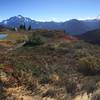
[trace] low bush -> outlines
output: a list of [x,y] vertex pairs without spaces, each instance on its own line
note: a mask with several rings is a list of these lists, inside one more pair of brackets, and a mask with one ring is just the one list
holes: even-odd
[[44,75],[43,74],[40,80],[40,84],[47,84],[51,81],[49,77],[50,76]]
[[91,93],[93,93],[94,90],[96,90],[96,80],[92,79],[86,79],[88,80],[84,80],[82,87],[82,90],[86,91],[88,94]]
[[39,35],[33,35],[29,36],[29,38],[25,45],[23,46],[35,46],[39,45],[44,44],[44,42],[47,40],[45,38]]
[[77,87],[77,83],[73,80],[68,80],[65,85],[67,92],[68,93],[72,95],[74,95],[76,91]]
[[35,76],[33,76],[31,71],[27,72],[26,72],[22,70],[18,71],[19,72],[15,71],[17,72],[12,74],[12,75],[16,80],[17,81],[16,85],[21,86],[25,86],[26,88],[27,89],[33,91],[34,91],[34,88],[35,90],[37,86],[36,83],[37,83],[34,77]]
[[79,72],[80,72],[86,75],[93,75],[100,74],[100,59],[96,57],[92,56],[87,56],[89,57],[84,57],[79,59],[78,62],[79,63],[78,68]]
[[37,77],[41,75],[42,72],[40,68],[38,67],[33,67],[31,71],[32,71],[32,75],[37,76]]

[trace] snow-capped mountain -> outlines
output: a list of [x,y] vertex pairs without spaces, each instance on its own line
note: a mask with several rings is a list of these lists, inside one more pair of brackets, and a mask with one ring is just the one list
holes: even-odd
[[20,15],[17,16],[15,16],[1,22],[0,24],[4,26],[11,27],[19,27],[20,25],[24,25],[25,24],[27,26],[31,25],[33,22],[36,22],[30,19],[31,18],[24,17]]
[[100,17],[94,18],[96,19],[80,20],[74,19],[64,22],[58,22],[60,23],[56,22],[52,22],[54,21],[48,22],[41,22],[33,20],[27,17],[24,17],[20,15],[16,16],[15,16],[1,22],[0,25],[4,26],[5,27],[9,27],[13,28],[17,27],[17,29],[20,25],[24,25],[25,23],[26,28],[29,27],[30,24],[32,28],[35,29],[60,29],[64,30],[70,34],[73,35],[81,34],[91,30],[98,29],[100,29]]

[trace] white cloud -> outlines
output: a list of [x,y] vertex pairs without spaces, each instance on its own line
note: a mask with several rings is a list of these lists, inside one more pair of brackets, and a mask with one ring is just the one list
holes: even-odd
[[100,14],[99,16],[87,17],[83,18],[79,18],[79,20],[89,20],[96,19],[100,19]]

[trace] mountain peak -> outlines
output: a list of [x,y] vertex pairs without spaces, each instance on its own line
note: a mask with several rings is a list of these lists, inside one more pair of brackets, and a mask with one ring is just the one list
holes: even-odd
[[23,18],[23,16],[21,15],[16,16],[19,18]]

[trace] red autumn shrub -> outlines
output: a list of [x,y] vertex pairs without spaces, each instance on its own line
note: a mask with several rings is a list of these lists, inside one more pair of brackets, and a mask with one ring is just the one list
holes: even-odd
[[14,69],[13,65],[9,64],[5,64],[7,65],[4,65],[3,70],[4,72],[13,73],[15,69]]

